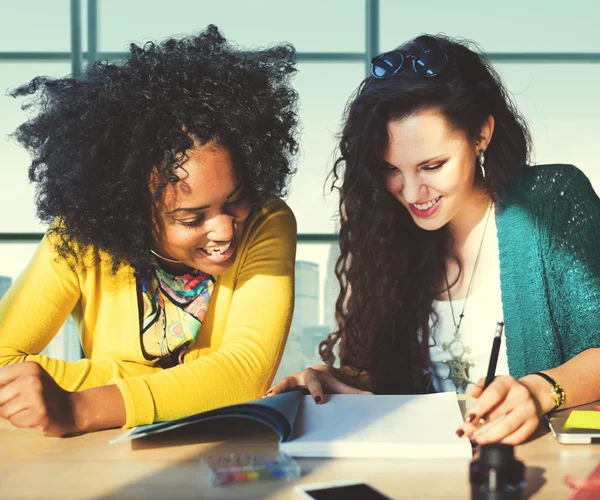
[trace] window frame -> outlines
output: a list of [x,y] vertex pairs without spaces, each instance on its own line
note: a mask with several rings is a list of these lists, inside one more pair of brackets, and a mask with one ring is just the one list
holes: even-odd
[[[71,48],[70,52],[16,52],[0,51],[0,61],[71,61],[72,74],[76,77],[82,74],[83,63],[89,64],[99,60],[115,60],[123,58],[127,53],[121,52],[98,52],[98,0],[70,0],[70,26]],[[296,54],[297,61],[331,62],[363,61],[366,76],[370,74],[370,60],[379,53],[380,37],[380,0],[365,0],[365,52],[353,53],[323,52],[300,52]],[[487,58],[492,62],[533,64],[538,63],[583,63],[600,64],[600,53],[567,52],[563,53],[553,52],[526,52],[522,53],[506,52],[486,53]],[[20,233],[0,231],[0,243],[40,242],[44,233]],[[337,242],[338,234],[302,233],[298,235],[298,243],[326,243]],[[87,51],[82,50],[82,1],[87,1]]]

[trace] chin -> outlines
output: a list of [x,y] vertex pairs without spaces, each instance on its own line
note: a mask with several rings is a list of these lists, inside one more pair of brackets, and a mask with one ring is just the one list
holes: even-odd
[[230,268],[231,264],[227,265],[223,265],[210,263],[211,264],[202,264],[198,269],[203,272],[212,275],[217,276],[222,274]]
[[218,275],[222,274],[226,271],[232,266],[235,261],[236,256],[235,254],[225,261],[221,262],[212,262],[207,259],[196,259],[192,267],[201,271],[208,274],[214,275]]
[[441,217],[437,216],[430,219],[425,219],[413,217],[413,220],[417,226],[424,230],[429,231],[435,231],[441,228],[447,224],[447,221]]

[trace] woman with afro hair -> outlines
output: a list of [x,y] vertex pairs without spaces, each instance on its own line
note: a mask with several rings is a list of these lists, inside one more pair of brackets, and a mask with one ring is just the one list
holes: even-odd
[[[81,77],[56,79],[39,77],[13,91],[13,97],[30,97],[23,107],[35,109],[35,115],[15,131],[14,136],[33,156],[28,176],[36,184],[38,216],[50,226],[30,263],[0,303],[0,416],[18,427],[35,427],[50,435],[64,435],[120,426],[131,427],[175,418],[260,397],[273,381],[285,344],[293,310],[296,227],[293,214],[282,199],[292,172],[291,161],[296,152],[297,94],[289,85],[294,71],[294,48],[286,44],[259,51],[245,51],[232,47],[213,25],[199,35],[131,47],[123,64],[95,63]],[[85,358],[75,363],[52,359],[40,354],[70,314],[77,323]]]

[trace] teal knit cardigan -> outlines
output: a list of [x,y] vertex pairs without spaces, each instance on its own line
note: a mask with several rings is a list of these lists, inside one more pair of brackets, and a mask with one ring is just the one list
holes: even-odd
[[573,165],[540,165],[525,168],[519,181],[497,204],[496,219],[500,261],[500,277],[509,373],[516,378],[537,371],[556,367],[586,349],[600,346],[600,201],[586,176]]

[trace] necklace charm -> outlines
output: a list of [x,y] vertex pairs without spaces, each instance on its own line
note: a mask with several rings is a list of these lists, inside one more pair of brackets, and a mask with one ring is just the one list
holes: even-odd
[[449,302],[452,315],[452,319],[455,327],[454,337],[451,342],[442,344],[443,351],[450,354],[451,359],[441,361],[449,367],[449,374],[443,380],[451,380],[455,387],[457,394],[464,383],[473,383],[468,374],[468,370],[472,363],[463,359],[464,355],[471,353],[471,348],[464,345],[461,339],[460,327],[464,318],[467,302],[470,295],[471,288],[481,253],[487,227],[491,212],[492,204],[489,205],[482,235],[474,265],[472,274],[468,284],[467,291],[462,310],[460,314],[458,323],[456,322],[452,300],[450,293],[450,287],[445,269],[444,275]]
[[442,361],[449,367],[449,372],[448,376],[444,377],[444,380],[451,380],[455,387],[457,394],[464,383],[472,383],[468,374],[468,369],[472,363],[463,359],[464,355],[471,353],[471,348],[463,344],[461,340],[461,335],[458,329],[454,332],[454,339],[450,342],[445,342],[441,345],[444,352],[449,352],[451,359]]

